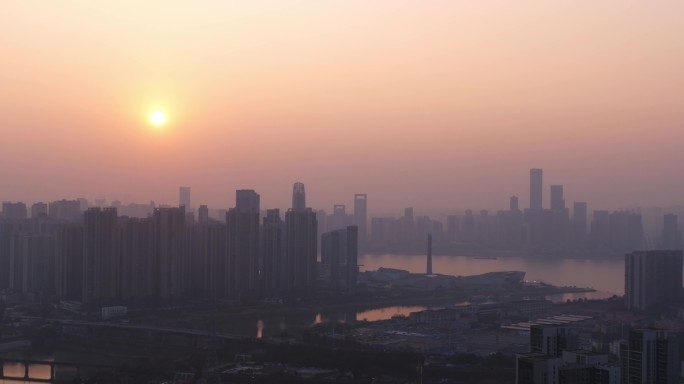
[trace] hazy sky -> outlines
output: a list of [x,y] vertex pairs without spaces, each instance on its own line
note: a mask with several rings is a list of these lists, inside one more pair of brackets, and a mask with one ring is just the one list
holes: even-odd
[[[262,195],[262,207],[288,207],[293,181],[305,182],[309,205],[330,210],[334,202],[351,204],[353,193],[368,192],[370,211],[393,212],[410,205],[418,209],[501,208],[514,193],[527,208],[529,167],[544,168],[544,205],[548,206],[548,185],[565,184],[566,201],[589,200],[590,209],[684,203],[684,1],[468,0],[274,1],[24,1],[0,2],[0,200],[34,201],[81,197],[177,203],[178,185],[191,185],[193,204],[208,203],[212,208],[233,206],[235,188],[255,189]],[[170,122],[162,129],[151,127],[147,118],[156,108],[166,112]]]

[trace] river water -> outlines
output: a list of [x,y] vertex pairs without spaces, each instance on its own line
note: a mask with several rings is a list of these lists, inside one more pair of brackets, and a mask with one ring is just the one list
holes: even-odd
[[[542,282],[558,286],[570,286],[594,288],[596,292],[551,295],[546,298],[558,303],[582,298],[601,299],[624,294],[624,260],[557,259],[527,258],[514,257],[482,258],[463,256],[446,256],[438,255],[433,257],[433,273],[460,276],[474,275],[498,271],[526,271],[526,280]],[[347,321],[351,319],[372,321],[388,319],[395,315],[407,315],[413,312],[424,310],[426,306],[401,306],[381,307],[360,311],[321,313],[300,311],[296,316],[268,316],[258,315],[252,318],[242,317],[222,324],[223,331],[231,333],[254,334],[258,337],[273,336],[279,332],[292,330],[313,324],[340,321]],[[382,255],[364,255],[359,257],[360,271],[374,271],[381,267],[401,269],[416,273],[424,273],[426,268],[426,256],[384,254]]]
[[[585,297],[592,298],[601,298],[624,294],[624,260],[618,259],[601,260],[585,259],[556,259],[509,257],[487,258],[480,258],[465,256],[453,256],[435,255],[433,259],[433,273],[460,276],[474,275],[497,271],[522,271],[526,272],[525,280],[538,281],[558,286],[592,287],[598,291]],[[367,271],[376,270],[381,267],[394,268],[406,270],[416,273],[426,273],[426,256],[385,254],[382,255],[364,255],[359,257],[360,271]]]

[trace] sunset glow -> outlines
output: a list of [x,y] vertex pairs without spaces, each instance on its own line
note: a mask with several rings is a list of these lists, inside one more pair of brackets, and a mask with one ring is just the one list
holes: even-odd
[[[359,190],[378,197],[373,208],[388,213],[407,205],[426,208],[465,207],[502,208],[509,195],[526,191],[525,176],[530,167],[542,167],[552,175],[548,182],[572,185],[567,198],[590,200],[603,207],[677,203],[684,194],[684,179],[677,164],[684,164],[684,110],[680,102],[684,99],[684,2],[564,1],[342,1],[302,2],[297,0],[207,1],[200,7],[181,2],[124,0],[113,2],[40,2],[30,0],[5,3],[0,14],[0,113],[3,136],[0,163],[15,165],[0,170],[0,178],[13,178],[3,189],[3,199],[46,200],[68,196],[123,198],[133,201],[175,202],[175,186],[188,183],[211,206],[227,206],[229,191],[247,186],[260,191],[266,206],[287,207],[287,187],[295,179],[308,184],[313,206],[328,207]],[[127,151],[93,150],[90,144],[105,136]],[[146,140],[145,129],[164,134],[164,140]],[[128,180],[134,189],[122,186],[121,179]],[[646,187],[665,183],[667,188]],[[35,164],[52,164],[48,170]]]

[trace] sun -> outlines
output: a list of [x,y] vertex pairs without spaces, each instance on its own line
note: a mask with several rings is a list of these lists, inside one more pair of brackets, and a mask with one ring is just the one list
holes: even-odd
[[150,123],[155,126],[160,127],[166,124],[167,120],[167,117],[165,113],[161,111],[154,111],[154,112],[150,114],[149,119]]

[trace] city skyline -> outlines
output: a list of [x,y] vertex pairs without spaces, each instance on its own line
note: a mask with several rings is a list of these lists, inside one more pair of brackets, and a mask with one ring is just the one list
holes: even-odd
[[[424,214],[445,215],[456,213],[463,213],[468,210],[490,210],[494,212],[498,210],[517,209],[539,211],[539,209],[548,210],[560,210],[569,209],[579,204],[586,213],[600,210],[617,211],[636,211],[653,208],[678,212],[684,209],[684,202],[662,205],[635,204],[630,206],[598,205],[591,201],[565,198],[564,190],[568,184],[561,183],[549,184],[543,175],[545,173],[543,168],[530,168],[528,174],[524,175],[529,178],[525,191],[510,192],[503,201],[490,202],[483,206],[465,206],[459,203],[438,207],[431,207],[418,200],[410,201],[401,206],[388,207],[382,204],[386,196],[372,196],[370,209],[366,206],[367,193],[359,193],[355,191],[339,200],[325,202],[321,205],[307,204],[312,208],[332,213],[338,208],[347,207],[352,210],[361,209],[370,215],[383,216],[401,214],[407,206]],[[217,211],[226,210],[233,207],[231,200],[237,191],[254,191],[256,190],[240,187],[227,192],[227,202],[219,205],[212,205],[197,198],[193,186],[180,186],[175,189],[176,196],[169,201],[159,201],[153,197],[139,201],[114,198],[110,199],[88,197],[81,195],[42,200],[12,200],[0,197],[0,202],[26,204],[28,216],[31,216],[31,208],[40,210],[44,208],[47,212],[47,204],[51,202],[79,200],[93,207],[123,206],[130,205],[148,205],[158,207],[186,206],[187,211],[196,212],[202,206]],[[260,210],[263,214],[268,209],[288,209],[295,202],[289,197],[284,199],[280,195],[275,199],[271,196],[270,201],[281,201],[282,205],[263,204]],[[529,201],[524,199],[522,205],[519,201],[524,195],[530,195]],[[363,208],[357,208],[356,201],[361,198]],[[311,195],[312,200],[319,202],[322,198]],[[294,183],[296,188],[304,183],[298,181]],[[190,201],[192,195],[193,204],[183,204]]]
[[[2,134],[0,180],[4,180],[0,200],[51,201],[61,197],[175,203],[178,185],[192,186],[196,202],[227,207],[234,189],[252,188],[264,196],[263,206],[287,207],[291,181],[300,180],[310,189],[310,206],[326,207],[359,192],[385,197],[372,203],[381,213],[410,205],[422,210],[504,207],[509,195],[525,196],[527,169],[543,167],[546,185],[564,184],[567,201],[584,201],[608,209],[683,203],[684,181],[676,165],[683,162],[684,116],[678,101],[684,99],[684,85],[678,69],[684,66],[682,2],[627,4],[614,0],[597,4],[518,2],[471,3],[430,1],[426,3],[383,1],[373,3],[268,1],[257,4],[209,2],[200,7],[182,3],[121,1],[115,4],[80,2],[42,4],[29,1],[4,5],[0,21],[1,62],[0,127]],[[156,108],[166,112],[166,125],[153,127],[147,119]]]
[[25,0],[0,2],[0,382],[190,383],[283,382],[472,384],[493,383],[679,383],[682,377],[684,341],[684,90],[684,1],[631,2],[612,0],[596,2],[521,0],[371,0],[207,0],[193,3],[179,0],[55,1]]

